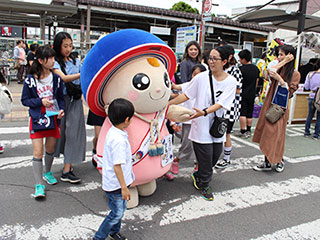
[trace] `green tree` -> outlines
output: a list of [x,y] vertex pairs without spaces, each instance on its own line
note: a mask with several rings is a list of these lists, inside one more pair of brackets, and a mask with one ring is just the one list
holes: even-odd
[[182,1],[181,1],[177,3],[176,3],[172,6],[170,10],[181,11],[186,12],[199,14],[199,12],[197,8],[193,8],[188,4]]

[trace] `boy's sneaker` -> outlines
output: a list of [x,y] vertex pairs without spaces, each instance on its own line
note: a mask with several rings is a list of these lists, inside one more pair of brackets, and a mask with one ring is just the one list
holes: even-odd
[[251,132],[248,133],[250,134],[246,133],[249,131],[247,131],[243,133],[240,131],[235,134],[237,137],[238,137],[246,139],[250,137],[251,136]]
[[179,159],[177,158],[175,158],[172,163],[171,168],[172,175],[173,174],[178,175],[179,171]]
[[204,199],[209,201],[213,201],[213,194],[211,188],[209,186],[201,188],[201,193]]
[[281,162],[276,164],[275,171],[279,173],[283,172],[284,170],[284,161],[282,160]]
[[62,176],[60,178],[61,181],[73,183],[74,185],[74,183],[78,183],[82,181],[81,180],[78,176],[77,178],[72,171],[70,171],[66,173],[62,173]]
[[309,133],[304,133],[304,137],[311,137],[311,134]]
[[215,167],[219,169],[223,169],[231,165],[230,161],[228,161],[224,159],[222,160],[217,164],[216,165]]
[[266,163],[264,160],[263,163],[257,166],[253,167],[253,170],[258,171],[271,171],[272,169],[271,165]]
[[0,145],[0,153],[1,155],[4,151],[4,147]]
[[315,140],[319,140],[320,138],[319,136],[313,136],[312,139]]
[[251,131],[247,131],[243,134],[245,134],[245,138],[250,138],[251,136]]
[[193,172],[191,176],[193,180],[193,186],[198,190],[200,190],[200,182],[198,176],[197,178],[197,174],[195,171],[194,174]]
[[35,194],[32,195],[37,199],[44,198],[45,196],[45,186],[40,184],[36,184],[38,185],[35,185]]
[[43,176],[43,180],[47,182],[49,185],[53,185],[57,184],[58,181],[57,180],[52,174],[52,172],[46,172],[48,173],[44,173]]
[[128,240],[126,237],[119,233],[116,233],[111,235],[110,233],[110,239],[115,240]]

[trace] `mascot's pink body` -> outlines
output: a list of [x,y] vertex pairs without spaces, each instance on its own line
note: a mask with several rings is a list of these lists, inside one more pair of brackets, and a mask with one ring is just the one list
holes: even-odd
[[[133,171],[135,175],[135,180],[132,186],[144,184],[162,176],[169,171],[171,164],[169,164],[163,167],[161,161],[162,163],[162,155],[158,156],[152,156],[152,157],[147,154],[138,162],[133,165]],[[134,116],[130,125],[126,130],[128,133],[129,140],[131,145],[132,153],[137,154],[139,148],[144,138],[149,135],[150,124]],[[104,141],[107,133],[111,126],[111,124],[108,118],[106,118],[101,130],[99,137],[98,146],[97,151],[98,155],[102,156]],[[161,127],[161,139],[169,135],[167,128],[164,121]],[[155,117],[155,113],[151,114],[142,114],[145,118],[149,119],[153,119]]]

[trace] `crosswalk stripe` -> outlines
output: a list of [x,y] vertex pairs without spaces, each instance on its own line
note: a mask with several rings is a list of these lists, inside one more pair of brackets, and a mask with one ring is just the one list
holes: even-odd
[[[25,133],[29,133],[29,127],[7,127],[3,128],[0,128],[0,133],[3,134],[10,134]],[[86,125],[86,130],[90,130],[94,129],[94,127],[89,125]]]
[[190,200],[188,200],[180,204],[169,209],[162,217],[160,222],[160,226],[176,223],[189,220],[198,219],[210,215],[210,216],[256,206],[287,199],[298,196],[320,191],[320,177],[310,175],[310,176],[298,178],[292,178],[286,181],[274,182],[270,182],[265,184],[249,186],[247,187],[216,193],[214,202],[207,201],[199,196],[191,196]]
[[[0,141],[2,145],[6,148],[14,148],[19,146],[28,145],[32,145],[32,143],[31,139],[24,139],[22,140],[2,140]],[[86,139],[87,142],[91,142],[94,137],[92,136],[87,136]]]
[[264,235],[260,237],[250,240],[272,240],[277,239],[281,240],[286,239],[320,239],[320,230],[319,232],[320,226],[320,219],[317,219],[317,220],[299,225],[277,231],[271,234]]
[[[205,201],[202,197],[191,195],[189,199],[181,204],[171,208],[162,214],[162,218],[160,222],[160,226],[206,217],[265,204],[271,203],[320,191],[320,178],[313,175],[299,178],[292,178],[284,181],[272,182],[259,185],[254,185],[237,189],[225,191],[216,194],[214,202]],[[4,225],[0,227],[1,236],[5,236],[14,239],[23,239],[27,240],[45,238],[50,240],[67,239],[87,239],[93,236],[94,232],[96,231],[108,212],[104,211],[97,214],[86,214],[69,217],[63,217],[57,218],[38,227],[31,225],[22,224],[10,225]],[[124,226],[130,224],[131,230],[140,230],[134,225],[154,221],[154,217],[159,215],[163,208],[167,208],[171,204],[175,204],[182,199],[179,198],[167,201],[164,201],[159,204],[151,205],[141,205],[136,208],[127,210],[123,219]],[[297,230],[302,234],[306,234],[302,229],[303,227],[308,234],[302,236],[312,236],[306,239],[318,239],[319,233],[319,219],[317,221],[300,225],[289,229],[281,230],[269,235],[262,236],[259,240],[276,239],[290,239],[288,238],[276,238],[273,236],[295,236]],[[303,239],[298,237],[293,239]]]
[[[17,157],[13,157],[1,158],[1,161],[0,170],[7,169],[14,169],[24,167],[31,167],[32,165],[32,161],[33,156],[21,156]],[[59,164],[63,164],[63,157],[59,157],[54,159],[54,165]],[[87,151],[86,154],[86,161],[91,161],[92,153],[91,151]]]

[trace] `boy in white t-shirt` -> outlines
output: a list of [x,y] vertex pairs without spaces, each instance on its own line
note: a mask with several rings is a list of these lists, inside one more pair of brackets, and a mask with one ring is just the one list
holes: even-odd
[[111,239],[124,240],[128,238],[126,238],[120,234],[121,221],[124,213],[127,207],[127,200],[130,200],[130,193],[128,188],[134,180],[134,175],[132,169],[132,160],[131,149],[127,133],[124,129],[130,125],[131,119],[134,113],[134,105],[129,101],[121,98],[117,98],[108,106],[108,117],[112,125],[106,136],[103,153],[102,176],[102,187],[108,198],[108,205],[111,211],[106,217],[100,226],[94,237],[95,240],[106,239],[109,235]]

